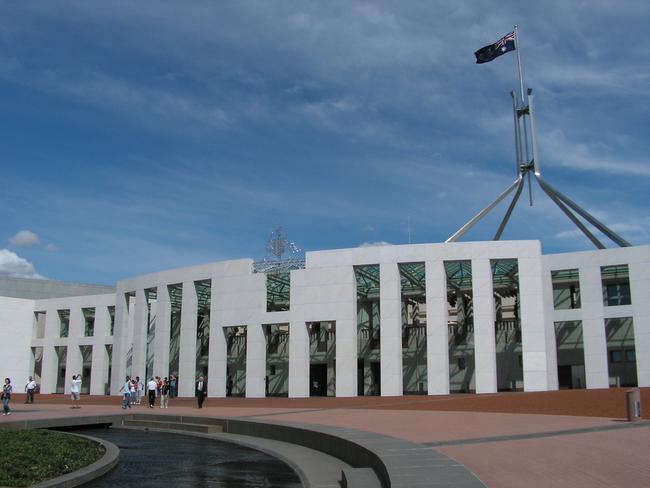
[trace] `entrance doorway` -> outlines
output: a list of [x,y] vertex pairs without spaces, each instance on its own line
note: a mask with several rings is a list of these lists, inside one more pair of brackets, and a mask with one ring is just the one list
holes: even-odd
[[327,364],[310,364],[310,396],[327,396]]

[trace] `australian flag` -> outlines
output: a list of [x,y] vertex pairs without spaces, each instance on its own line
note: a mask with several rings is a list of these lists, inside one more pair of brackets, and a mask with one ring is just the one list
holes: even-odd
[[476,63],[479,64],[489,62],[502,55],[508,52],[516,49],[515,44],[515,33],[512,31],[500,39],[495,43],[484,47],[478,50],[474,53],[476,57]]

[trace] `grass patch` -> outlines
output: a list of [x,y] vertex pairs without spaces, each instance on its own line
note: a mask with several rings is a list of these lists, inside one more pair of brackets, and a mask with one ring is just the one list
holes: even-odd
[[64,433],[44,430],[24,430],[0,429],[0,486],[23,487],[72,472],[93,463],[104,455],[105,450],[102,445],[87,439]]

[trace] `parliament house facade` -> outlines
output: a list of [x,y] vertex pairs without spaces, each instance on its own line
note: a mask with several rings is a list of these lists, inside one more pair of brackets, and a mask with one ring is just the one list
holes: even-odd
[[543,255],[539,241],[493,241],[385,246],[306,252],[304,264],[294,269],[270,266],[261,272],[250,259],[218,262],[132,277],[107,287],[0,277],[0,374],[20,385],[34,375],[42,393],[69,393],[72,374],[82,373],[82,393],[118,396],[125,376],[178,376],[179,396],[193,397],[195,377],[207,376],[209,397],[240,396],[250,397],[281,396],[442,395],[453,393],[483,393],[650,385],[650,245]]

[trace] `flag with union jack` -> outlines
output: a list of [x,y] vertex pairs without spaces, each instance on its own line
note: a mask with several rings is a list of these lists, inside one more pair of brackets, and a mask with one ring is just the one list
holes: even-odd
[[506,53],[516,49],[515,42],[515,33],[513,30],[493,44],[488,45],[478,50],[474,53],[476,57],[476,63],[479,64],[489,62]]

